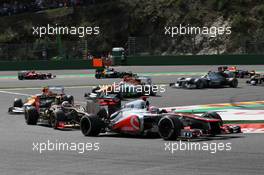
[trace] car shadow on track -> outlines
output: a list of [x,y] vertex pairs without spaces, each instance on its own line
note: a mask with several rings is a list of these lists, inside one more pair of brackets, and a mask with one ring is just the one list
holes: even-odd
[[100,134],[100,135],[96,137],[104,138],[102,137],[110,138],[108,137],[115,138],[119,138],[134,139],[161,139],[158,134],[153,134],[145,136],[137,135],[122,134],[114,133],[102,133],[104,134]]
[[62,131],[80,131],[80,127],[78,126],[69,127],[61,128],[55,128],[57,129],[52,128],[49,124],[41,123],[40,122],[37,126],[45,127],[48,128],[60,131],[64,132]]
[[[177,141],[182,140],[180,141],[197,142],[211,141],[224,140],[228,140],[232,139],[245,138],[245,136],[243,135],[237,134],[239,135],[222,135],[206,137],[203,137],[191,139],[184,139],[180,138],[175,141]],[[97,137],[108,137],[119,138],[136,139],[161,139],[161,137],[157,134],[150,135],[144,136],[133,135],[121,134],[111,133],[107,133],[105,134],[101,134]]]
[[234,139],[245,138],[245,136],[240,134],[236,135],[222,135],[214,136],[206,137],[202,137],[194,139],[186,140],[188,139],[182,139],[182,141],[197,142],[211,141],[226,140]]

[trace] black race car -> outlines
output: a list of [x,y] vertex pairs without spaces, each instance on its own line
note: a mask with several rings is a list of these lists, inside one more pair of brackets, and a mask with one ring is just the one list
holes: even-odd
[[34,125],[38,122],[47,122],[55,129],[62,129],[67,128],[78,127],[80,123],[81,118],[85,116],[97,115],[98,116],[103,116],[107,115],[108,116],[112,114],[121,108],[121,101],[111,96],[102,96],[100,97],[87,97],[86,108],[82,107],[83,106],[71,103],[71,100],[66,99],[62,103],[56,104],[55,102],[54,104],[44,108],[30,107],[26,107],[25,111],[25,117],[28,124]]
[[65,94],[64,92],[64,88],[60,86],[47,86],[42,89],[42,93],[33,95],[29,97],[24,101],[23,100],[19,98],[15,98],[12,106],[8,108],[8,112],[11,114],[24,114],[25,110],[25,108],[29,106],[30,107],[40,108],[40,105],[42,109],[45,105],[45,108],[49,108],[53,103],[59,104],[66,100],[67,100],[71,99],[73,104],[73,96]]
[[230,77],[243,78],[250,78],[250,77],[255,75],[256,74],[255,70],[250,71],[246,70],[243,70],[239,69],[235,66],[230,67],[226,66],[220,66],[222,67],[218,67],[218,71],[220,72],[224,72],[226,74]]
[[227,86],[235,88],[238,86],[238,81],[235,77],[231,77],[231,79],[229,76],[222,72],[208,72],[207,74],[201,77],[195,78],[179,78],[176,83],[170,83],[170,86],[173,87],[179,88],[198,89],[208,88],[225,87]]
[[50,79],[54,78],[57,76],[50,74],[52,73],[41,73],[33,71],[22,71],[18,72],[18,79],[21,80],[33,80],[40,79],[38,80]]
[[119,72],[115,70],[112,68],[97,68],[95,72],[95,77],[96,79],[107,78],[122,78],[126,76],[135,76],[136,74],[131,73],[133,72]]
[[73,105],[73,96],[68,95],[63,97],[64,102],[60,103],[62,99],[58,96],[54,97],[50,97],[44,96],[39,97],[38,102],[35,106],[31,105],[25,106],[24,112],[25,120],[26,124],[31,125],[35,125],[39,123],[43,123],[48,124],[54,128],[55,129],[59,128],[61,122],[64,122],[65,118],[65,116],[62,105],[66,102],[69,104]]
[[257,85],[264,85],[264,75],[258,74],[255,75],[250,78],[251,79],[245,82],[248,83],[248,84],[256,86]]

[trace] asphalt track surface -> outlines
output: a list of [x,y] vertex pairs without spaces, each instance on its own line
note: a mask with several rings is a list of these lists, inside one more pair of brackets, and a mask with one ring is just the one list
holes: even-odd
[[[196,142],[202,144],[231,143],[232,147],[231,151],[217,151],[214,155],[208,151],[182,151],[178,150],[173,153],[165,149],[165,144],[170,143],[158,138],[145,138],[125,137],[117,135],[102,135],[99,137],[84,137],[79,130],[71,130],[67,131],[55,130],[45,126],[27,126],[22,115],[7,115],[7,109],[15,97],[25,98],[26,94],[32,94],[39,93],[39,87],[46,85],[65,85],[68,93],[74,95],[77,102],[84,102],[83,94],[92,88],[88,85],[93,85],[98,83],[105,84],[115,81],[114,79],[101,81],[85,77],[87,78],[64,78],[45,81],[20,81],[12,79],[0,79],[0,152],[0,175],[12,175],[16,174],[25,175],[33,175],[37,174],[44,175],[49,174],[62,175],[66,174],[79,175],[85,175],[96,174],[100,175],[113,174],[119,175],[150,174],[186,174],[190,175],[205,174],[239,174],[243,175],[256,174],[262,174],[264,170],[263,164],[264,160],[264,138],[263,134],[249,134],[227,135],[208,139],[203,139]],[[227,88],[196,90],[187,90],[166,88],[166,93],[160,94],[161,97],[152,97],[150,100],[153,105],[166,107],[170,106],[193,105],[199,104],[220,103],[234,101],[243,101],[264,100],[263,93],[263,87],[252,87],[245,84],[245,80],[241,80],[238,89]],[[55,143],[61,142],[74,143],[99,143],[100,150],[96,151],[87,151],[80,155],[77,151],[45,151],[41,154],[35,150],[33,152],[33,143],[40,142],[48,143],[48,140]],[[177,71],[186,71],[190,72],[201,71],[201,72],[213,68],[208,66],[180,67],[130,67],[133,71],[140,72],[164,72]],[[155,76],[153,79],[154,83],[161,84],[167,84],[176,79],[176,76]],[[69,74],[83,72],[87,71],[72,71],[53,71],[58,74]],[[15,75],[16,72],[0,72],[0,75]],[[262,66],[248,66],[248,69],[257,69],[261,70]],[[30,89],[20,88],[16,87],[27,87]],[[129,68],[117,68],[127,70]]]

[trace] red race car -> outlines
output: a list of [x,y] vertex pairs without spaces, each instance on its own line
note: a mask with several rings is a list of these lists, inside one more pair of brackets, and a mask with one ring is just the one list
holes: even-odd
[[[165,140],[174,140],[178,138],[190,139],[209,136],[213,136],[219,134],[238,133],[242,132],[239,126],[223,125],[223,122],[220,116],[215,112],[205,113],[201,116],[188,113],[168,113],[155,107],[149,107],[149,102],[146,100],[136,100],[125,105],[124,108],[116,112],[109,116],[110,115],[91,115],[83,116],[81,120],[80,125],[82,133],[86,136],[96,136],[100,134],[100,133],[109,132],[132,135],[138,135],[157,134]],[[106,112],[103,113],[107,114]]]
[[56,77],[57,76],[50,74],[52,73],[38,73],[34,71],[21,71],[19,72],[18,73],[18,79],[21,80],[34,80],[38,79],[41,80],[48,79],[52,79]]

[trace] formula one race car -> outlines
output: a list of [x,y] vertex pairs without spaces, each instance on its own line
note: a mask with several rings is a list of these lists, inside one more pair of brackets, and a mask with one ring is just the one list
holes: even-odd
[[224,72],[226,74],[230,77],[241,78],[249,78],[254,75],[256,74],[255,70],[250,71],[246,70],[241,70],[239,69],[235,66],[230,67],[226,66],[220,66],[222,67],[218,67],[218,71],[220,72]]
[[104,86],[93,88],[92,93],[99,94],[107,94],[105,95],[112,94],[117,94],[119,99],[126,98],[136,97],[145,96],[155,96],[156,94],[155,89],[157,89],[158,88],[154,85],[152,83],[151,79],[148,77],[125,77],[124,80],[118,83],[115,83],[111,85]]
[[170,83],[171,88],[172,87],[181,88],[186,88],[190,89],[194,88],[201,89],[206,88],[223,87],[227,86],[235,88],[238,86],[238,81],[237,79],[232,77],[230,78],[225,74],[221,72],[208,72],[207,74],[201,77],[197,78],[178,78],[177,82],[175,83]]
[[201,116],[185,113],[174,113],[176,112],[168,113],[162,109],[161,111],[157,108],[153,107],[149,107],[148,101],[142,100],[136,100],[124,106],[124,108],[116,112],[109,116],[105,115],[98,116],[98,115],[83,116],[80,123],[81,131],[85,136],[96,136],[100,134],[100,133],[109,132],[132,135],[147,135],[151,133],[156,133],[165,140],[174,140],[178,138],[189,138],[187,139],[195,138],[203,136],[213,136],[219,134],[233,133],[237,133],[241,132],[240,126],[223,125],[222,119],[218,114],[214,112],[206,113]]
[[85,116],[89,116],[93,114],[100,116],[110,115],[120,109],[121,105],[121,102],[116,102],[114,98],[113,99],[108,96],[108,97],[93,98],[87,99],[86,109],[80,105],[74,105],[70,100],[66,98],[62,103],[54,103],[50,106],[46,106],[41,108],[37,107],[26,107],[25,111],[25,117],[27,124],[35,125],[39,122],[43,123],[43,121],[47,123],[55,129],[62,129],[70,127],[78,127],[80,123],[81,118]]
[[[109,95],[101,94],[91,93],[87,93],[83,96],[86,98],[86,111],[90,113],[92,113],[97,110],[95,109],[102,108],[103,108],[107,110],[108,115],[110,115],[118,110],[120,110],[121,106],[121,100],[118,95],[119,94],[107,94]],[[97,104],[97,106],[93,106],[93,104]]]
[[95,72],[95,77],[96,79],[107,78],[123,78],[125,76],[136,76],[136,74],[134,74],[131,72],[119,72],[115,70],[112,68],[107,68],[103,67],[105,68],[97,68]]
[[47,86],[49,87],[44,87],[41,94],[37,94],[29,97],[23,102],[22,99],[16,98],[13,103],[13,107],[9,107],[8,112],[11,114],[18,114],[23,113],[25,112],[25,108],[29,107],[33,107],[37,108],[41,107],[42,108],[48,108],[54,103],[59,104],[66,100],[71,101],[69,102],[74,103],[74,101],[73,96],[67,95],[64,92],[64,88],[60,86]]
[[[64,123],[66,119],[65,111],[62,110],[65,109],[61,106],[65,104],[70,104],[71,100],[71,98],[66,99],[66,97],[62,103],[56,103],[56,101],[50,104],[49,101],[53,101],[53,98],[49,99],[45,98],[46,99],[41,99],[41,101],[38,105],[34,106],[26,106],[24,116],[25,114],[25,120],[28,125],[35,125],[39,123],[43,123],[48,124],[55,129],[63,127],[64,129]],[[74,109],[84,112],[84,108],[80,106],[74,106]],[[73,117],[74,115],[73,114],[69,112],[69,116]],[[70,122],[71,121],[74,121],[75,118],[71,118]]]
[[40,79],[38,80],[50,79],[54,78],[57,76],[50,74],[52,73],[38,73],[34,71],[22,71],[18,72],[18,79],[21,80],[33,80]]
[[258,74],[255,75],[250,78],[251,79],[245,82],[248,83],[248,84],[256,86],[257,85],[264,85],[264,75]]

